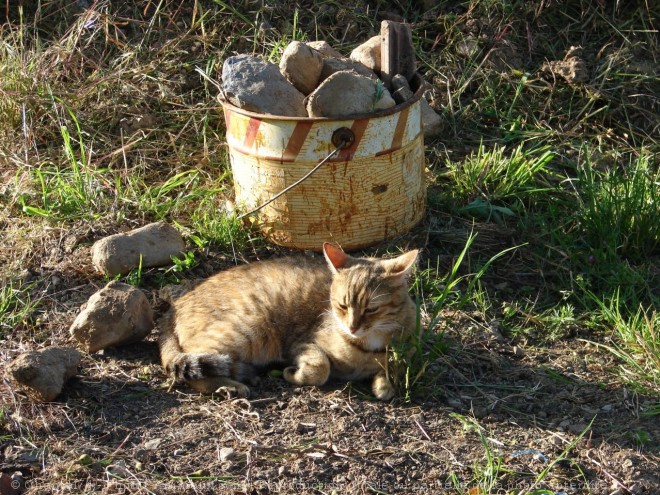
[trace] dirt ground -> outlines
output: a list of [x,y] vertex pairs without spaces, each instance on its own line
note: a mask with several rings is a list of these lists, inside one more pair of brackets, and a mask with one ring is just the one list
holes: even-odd
[[[639,414],[657,400],[611,384],[612,356],[586,341],[600,337],[578,334],[545,347],[512,343],[469,313],[446,313],[443,325],[448,348],[426,373],[435,379],[410,399],[381,403],[368,396],[368,384],[333,383],[321,388],[292,386],[281,378],[267,373],[249,400],[222,396],[202,396],[182,386],[173,388],[159,365],[155,335],[142,343],[84,356],[79,375],[69,382],[55,403],[35,405],[6,381],[2,381],[6,432],[2,437],[0,465],[5,477],[20,471],[26,490],[1,493],[156,493],[251,493],[562,493],[659,493],[660,480],[657,445],[640,449],[638,434],[660,439],[658,419]],[[69,251],[66,231],[47,232],[41,251],[52,256],[45,287],[51,309],[40,326],[3,350],[4,359],[49,344],[71,344],[67,331],[81,304],[103,284],[91,271],[88,244]],[[211,255],[193,274],[201,277],[226,265],[227,258]],[[488,472],[490,459],[498,466],[487,491],[478,487],[480,473]],[[159,315],[166,307],[154,288],[146,290]],[[272,255],[273,248],[262,248],[257,257]],[[424,230],[421,226],[410,237],[414,242]],[[534,481],[545,470],[550,471],[539,484]]]

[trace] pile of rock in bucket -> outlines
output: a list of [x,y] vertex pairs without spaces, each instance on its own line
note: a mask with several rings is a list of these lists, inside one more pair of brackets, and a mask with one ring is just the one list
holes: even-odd
[[[284,51],[279,66],[254,56],[244,54],[230,57],[225,60],[222,71],[222,92],[220,98],[239,108],[256,113],[293,117],[316,117],[339,118],[368,114],[393,107],[415,96],[411,84],[415,90],[419,89],[421,78],[416,80],[416,63],[411,31],[409,25],[383,20],[380,34],[371,38],[353,50],[349,57],[345,57],[324,41],[301,42],[297,41],[291,42]],[[438,133],[441,119],[422,97],[422,118],[425,136],[432,137]]]

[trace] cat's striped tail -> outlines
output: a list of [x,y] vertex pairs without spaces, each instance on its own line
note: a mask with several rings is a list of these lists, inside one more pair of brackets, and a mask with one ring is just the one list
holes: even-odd
[[174,330],[173,313],[169,311],[161,319],[158,324],[160,330],[159,345],[162,365],[167,373],[173,375],[178,382],[190,382],[218,377],[224,377],[244,383],[253,383],[256,378],[256,369],[251,364],[233,360],[228,354],[208,353],[185,353]]

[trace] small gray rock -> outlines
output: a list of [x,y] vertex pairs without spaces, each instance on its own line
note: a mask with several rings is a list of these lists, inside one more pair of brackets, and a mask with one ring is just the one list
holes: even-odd
[[376,35],[357,47],[351,52],[350,57],[353,60],[362,63],[363,65],[377,73],[379,73],[381,69],[381,35]]
[[81,359],[81,355],[76,349],[63,347],[52,347],[40,351],[36,351],[21,355],[8,366],[8,371],[15,384],[27,393],[32,400],[43,402],[48,402],[53,400],[61,393],[64,383],[70,378],[76,374],[79,363]]
[[359,74],[372,79],[377,79],[377,75],[373,71],[362,64],[348,58],[334,58],[330,57],[323,60],[323,67],[318,82],[320,84],[333,74],[337,72],[351,70]]
[[441,116],[437,114],[426,100],[423,97],[420,101],[421,105],[421,114],[424,134],[425,138],[434,138],[439,136],[443,128]]
[[81,308],[81,312],[74,321],[69,330],[72,336],[81,343],[84,349],[90,353],[113,346],[135,342],[144,339],[154,327],[153,313],[145,294],[135,287],[116,281],[111,281],[101,290],[92,295],[90,299]]
[[163,222],[156,222],[130,232],[110,236],[95,242],[92,248],[92,260],[97,269],[111,276],[128,273],[140,265],[140,255],[142,258],[142,267],[151,267],[171,264],[171,256],[181,256],[185,249],[185,243],[179,232],[173,227]]
[[234,449],[229,447],[224,447],[219,450],[219,455],[221,462],[223,462],[231,460],[236,457],[236,453]]
[[297,41],[293,41],[288,45],[283,54],[280,63],[280,70],[296,89],[305,95],[310,94],[316,87],[324,64],[323,59],[320,53],[303,42]]
[[155,438],[153,439],[148,441],[144,443],[144,449],[147,450],[157,450],[160,446],[162,444],[163,440],[162,438]]
[[329,58],[327,57],[338,58],[343,58],[343,55],[333,48],[328,42],[323,40],[315,41],[306,42],[306,44],[320,53],[323,58]]
[[280,71],[278,66],[253,56],[247,55],[239,55],[227,58],[223,64],[222,75],[223,97],[232,104],[247,111],[267,114],[297,117],[307,117],[304,102],[305,96],[292,85]]
[[410,86],[406,77],[400,74],[396,74],[391,80],[392,92],[393,97],[397,103],[401,103],[410,99],[414,96],[413,92],[410,88]]
[[327,79],[307,98],[307,109],[310,117],[345,117],[358,114],[365,114],[394,106],[395,102],[385,88],[380,86],[380,97],[378,97],[378,81],[360,75],[352,71],[341,71],[334,74]]

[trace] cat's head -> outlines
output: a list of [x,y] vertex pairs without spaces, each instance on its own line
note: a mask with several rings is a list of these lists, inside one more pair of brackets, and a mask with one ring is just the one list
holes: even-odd
[[323,247],[325,258],[333,274],[330,299],[332,313],[341,330],[351,336],[368,341],[373,341],[374,347],[378,347],[378,341],[405,330],[404,325],[410,323],[411,300],[408,294],[408,277],[414,266],[418,253],[417,249],[391,259],[354,258],[348,255],[336,246],[326,243]]

